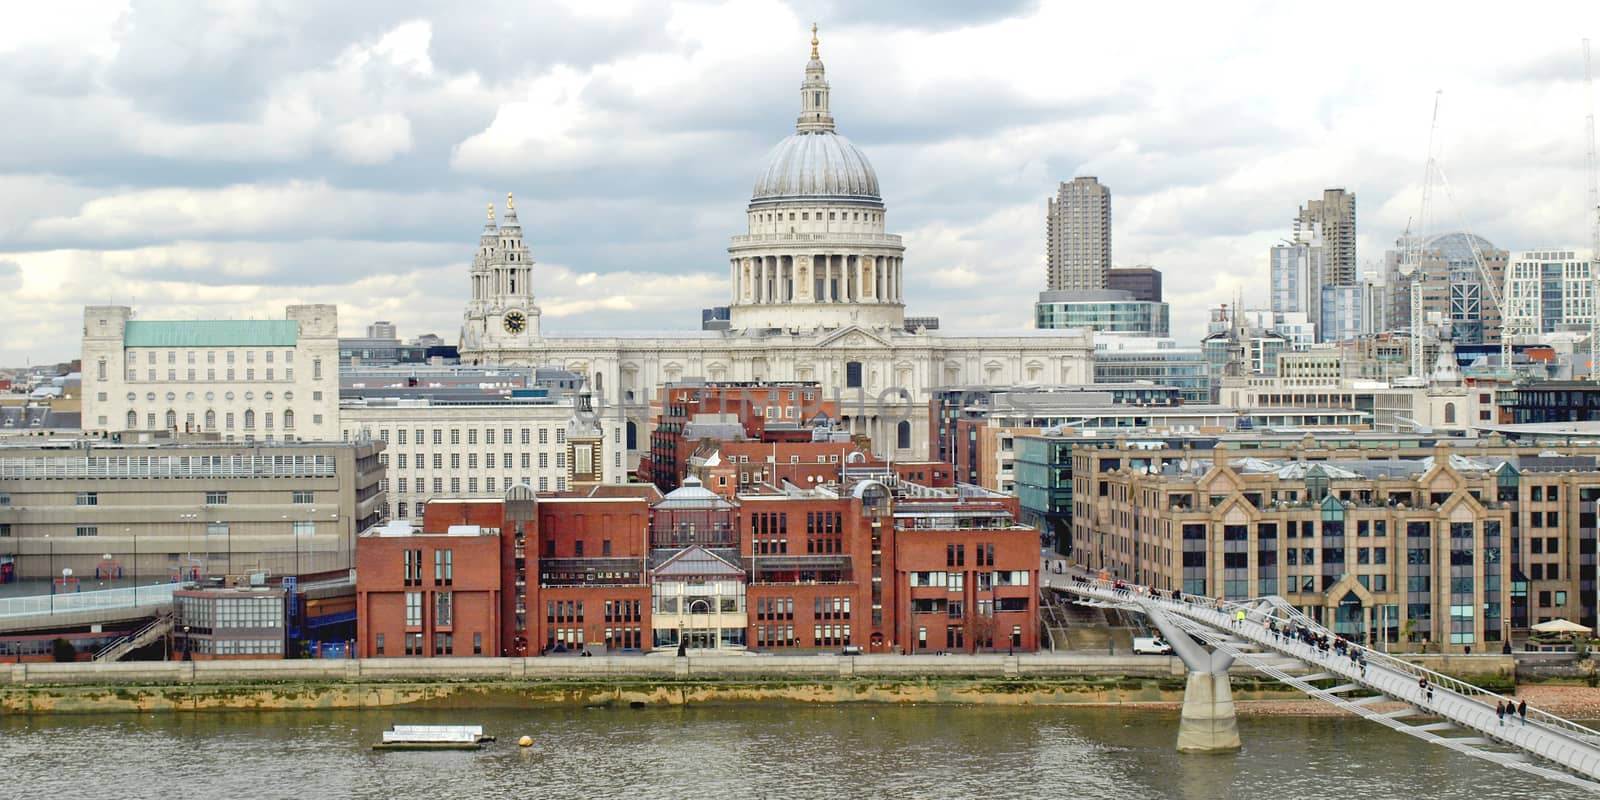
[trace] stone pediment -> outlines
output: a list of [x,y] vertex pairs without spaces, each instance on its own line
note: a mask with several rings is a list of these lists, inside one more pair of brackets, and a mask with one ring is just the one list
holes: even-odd
[[886,348],[891,346],[887,340],[877,333],[859,327],[851,326],[830,333],[822,338],[816,343],[816,347],[822,347],[843,349],[850,348]]

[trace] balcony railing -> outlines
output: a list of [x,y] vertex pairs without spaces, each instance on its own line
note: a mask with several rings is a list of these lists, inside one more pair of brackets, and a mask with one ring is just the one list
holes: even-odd
[[891,234],[831,232],[825,233],[788,232],[739,235],[732,237],[731,241],[734,246],[780,242],[834,242],[880,244],[899,247],[902,243],[902,236]]

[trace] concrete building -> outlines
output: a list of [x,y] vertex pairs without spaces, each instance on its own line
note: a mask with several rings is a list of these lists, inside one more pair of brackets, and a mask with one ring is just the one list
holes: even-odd
[[1451,337],[1457,344],[1497,344],[1502,326],[1501,309],[1491,299],[1503,293],[1509,254],[1482,237],[1462,231],[1430,236],[1413,247],[1405,237],[1397,241],[1395,249],[1386,252],[1385,306],[1386,327],[1374,326],[1374,331],[1411,331],[1413,291],[1420,291],[1420,308],[1427,326],[1449,326]]
[[1112,260],[1112,219],[1110,190],[1091,176],[1082,176],[1059,184],[1057,196],[1048,200],[1046,232],[1047,244],[1047,290],[1092,291],[1105,289]]
[[225,440],[335,440],[338,435],[337,307],[331,305],[289,305],[283,320],[140,321],[127,306],[87,306],[84,312],[83,347],[83,426],[86,433],[105,436],[119,431],[156,430],[215,434]]
[[1068,429],[1097,432],[1119,430],[1190,431],[1214,434],[1232,430],[1240,424],[1242,413],[1230,408],[1200,404],[1182,404],[1175,389],[1147,384],[1126,384],[1077,387],[1020,387],[990,390],[948,391],[940,397],[941,434],[949,441],[939,443],[957,480],[1010,494],[1016,492],[1015,443],[1021,437]]
[[[552,364],[586,375],[604,414],[630,420],[643,431],[650,425],[650,401],[659,385],[696,377],[712,381],[816,381],[827,395],[841,397],[841,426],[850,433],[869,436],[888,457],[922,459],[928,421],[921,411],[931,387],[974,382],[1079,383],[1092,375],[1089,331],[1029,331],[969,334],[909,325],[905,316],[906,280],[903,243],[887,231],[887,209],[877,177],[863,151],[836,131],[822,63],[814,48],[805,69],[795,130],[777,144],[758,173],[746,209],[746,232],[733,237],[727,250],[731,297],[729,330],[546,336],[534,298],[532,260],[513,207],[484,226],[470,272],[472,293],[463,317],[461,360],[471,364]],[[907,449],[890,452],[902,420],[912,425]],[[879,396],[902,398],[913,416],[905,418],[899,403],[878,402]]]
[[1587,330],[1595,310],[1595,299],[1593,295],[1592,256],[1587,249],[1541,249],[1514,252],[1509,256],[1505,296],[1504,333],[1520,343],[1527,337],[1576,329]]
[[1326,189],[1321,199],[1314,199],[1301,206],[1294,222],[1294,240],[1309,242],[1319,238],[1324,251],[1323,260],[1324,267],[1321,284],[1328,286],[1347,286],[1359,284],[1359,276],[1356,248],[1357,230],[1356,197],[1342,188]]
[[1516,386],[1502,393],[1500,401],[1507,414],[1509,423],[1518,424],[1585,422],[1600,420],[1600,386],[1591,381],[1542,381]]
[[288,597],[282,589],[265,586],[242,586],[228,589],[193,588],[174,590],[173,597],[175,618],[171,657],[187,660],[229,660],[282,659],[288,654]]
[[1485,419],[1482,413],[1493,409],[1493,399],[1462,384],[1459,378],[1424,385],[1408,381],[1411,385],[1341,378],[1316,380],[1254,376],[1242,378],[1225,378],[1220,387],[1220,401],[1227,406],[1248,411],[1256,419],[1282,412],[1298,413],[1308,418],[1319,417],[1328,422],[1324,425],[1307,424],[1311,427],[1331,426],[1395,430],[1423,429],[1465,433]]
[[599,469],[602,483],[625,483],[627,473],[622,423],[605,417],[594,421],[604,430],[596,451],[581,459],[571,427],[578,413],[577,394],[560,399],[481,396],[441,398],[420,390],[380,397],[360,397],[342,401],[339,409],[342,438],[353,441],[381,441],[385,447],[387,518],[417,523],[423,519],[425,504],[438,500],[467,498],[503,493],[519,482],[545,492],[560,492],[578,488],[578,469],[586,463]]
[[1154,303],[1163,303],[1162,272],[1150,266],[1136,266],[1134,267],[1112,267],[1107,273],[1107,289],[1131,292],[1135,300]]
[[338,343],[339,364],[344,367],[354,366],[375,367],[402,365],[447,365],[459,363],[459,354],[455,345],[403,343],[398,339],[369,338],[339,338]]
[[1210,365],[1200,347],[1182,346],[1173,338],[1096,334],[1095,341],[1094,382],[1098,385],[1126,385],[1146,382],[1175,389],[1183,403],[1204,404],[1212,402],[1213,397]]
[[1131,292],[1116,290],[1042,291],[1035,305],[1035,320],[1037,329],[1088,329],[1098,332],[1164,337],[1170,334],[1169,310],[1166,303],[1137,300]]
[[398,339],[396,327],[392,322],[386,321],[377,321],[367,326],[366,333],[367,338],[374,339]]
[[50,593],[51,581],[67,574],[78,579],[73,591],[266,573],[269,577],[344,574],[354,565],[355,534],[379,524],[385,507],[379,445],[368,443],[208,442],[117,444],[81,440],[72,442],[0,444],[0,580],[38,583],[39,593]]

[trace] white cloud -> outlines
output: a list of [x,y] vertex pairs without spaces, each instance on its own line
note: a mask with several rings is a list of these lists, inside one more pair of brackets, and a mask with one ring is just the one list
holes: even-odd
[[[695,326],[700,306],[726,302],[724,236],[741,232],[745,194],[768,146],[789,132],[814,9],[771,0],[654,3],[569,1],[529,8],[493,0],[447,13],[481,16],[483,37],[502,35],[504,14],[537,14],[541,35],[572,40],[566,48],[462,48],[457,21],[395,5],[246,2],[174,15],[122,2],[0,5],[0,67],[19,78],[0,87],[0,103],[29,124],[0,127],[0,260],[16,264],[0,306],[18,333],[0,346],[0,364],[71,357],[82,303],[136,300],[147,315],[274,314],[292,300],[337,300],[352,331],[373,316],[454,338],[482,204],[515,189],[534,251],[547,330]],[[1045,2],[1006,17],[990,13],[931,24],[882,12],[867,21],[818,20],[840,130],[865,148],[880,173],[892,229],[906,236],[909,311],[941,315],[947,328],[1025,328],[1044,276],[1043,206],[1056,181],[1093,173],[1113,189],[1116,262],[1162,268],[1178,337],[1197,338],[1211,305],[1264,300],[1267,248],[1287,231],[1297,206],[1332,185],[1358,193],[1361,260],[1374,261],[1415,215],[1434,90],[1444,88],[1439,149],[1453,184],[1431,213],[1437,229],[1467,224],[1505,248],[1585,243],[1580,28],[1595,17],[1586,4],[1457,4],[1445,15],[1428,6],[1383,5],[1381,26],[1366,12],[1328,16],[1276,4],[1119,6]],[[186,47],[164,44],[187,31]]]
[[335,128],[332,135],[332,144],[335,151],[343,160],[356,164],[377,164],[390,161],[396,156],[410,150],[413,144],[410,121],[403,115],[389,113],[347,122]]

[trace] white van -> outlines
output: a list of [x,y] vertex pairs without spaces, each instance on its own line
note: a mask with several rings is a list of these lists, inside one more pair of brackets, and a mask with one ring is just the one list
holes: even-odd
[[1136,637],[1133,641],[1133,653],[1138,654],[1163,655],[1171,655],[1173,651],[1172,647],[1162,637]]

